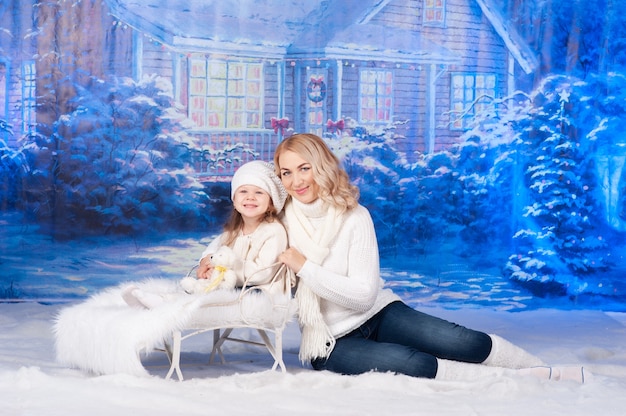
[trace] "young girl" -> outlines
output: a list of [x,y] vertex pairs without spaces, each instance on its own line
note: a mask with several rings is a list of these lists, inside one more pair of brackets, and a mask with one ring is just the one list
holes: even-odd
[[[233,211],[221,234],[212,241],[202,254],[196,273],[198,279],[208,279],[214,267],[211,263],[211,255],[221,246],[228,246],[233,250],[238,259],[235,269],[238,279],[237,286],[241,287],[246,281],[248,285],[259,286],[268,284],[281,265],[277,263],[277,256],[287,248],[287,237],[285,229],[276,216],[282,211],[287,195],[286,191],[271,164],[261,161],[252,161],[241,166],[234,175],[231,182],[231,198],[233,202]],[[130,286],[123,292],[123,297],[129,305],[147,308],[152,308],[163,302],[168,296],[143,291],[135,286]]]
[[282,211],[287,195],[286,191],[271,164],[260,161],[254,161],[243,165],[236,171],[231,183],[231,198],[233,202],[233,210],[229,221],[225,224],[223,233],[212,241],[202,254],[196,274],[199,279],[208,278],[212,272],[211,256],[221,245],[231,247],[240,260],[235,269],[239,279],[238,286],[242,285],[247,280],[248,284],[257,286],[269,283],[279,267],[276,257],[287,248],[287,236],[284,228],[276,216]]
[[298,278],[297,298],[302,336],[300,351],[301,360],[310,361],[314,369],[331,371],[344,374],[358,374],[370,371],[401,373],[411,376],[444,379],[472,379],[478,376],[500,374],[493,367],[516,369],[527,368],[520,372],[554,379],[565,378],[583,381],[585,373],[581,367],[553,368],[544,366],[541,360],[498,336],[476,331],[412,309],[390,290],[385,288],[379,273],[379,258],[374,226],[368,210],[358,203],[359,190],[349,182],[348,175],[322,139],[312,134],[296,134],[284,140],[275,151],[274,162],[290,198],[286,203],[283,223],[287,229],[290,247],[278,259],[292,269]]

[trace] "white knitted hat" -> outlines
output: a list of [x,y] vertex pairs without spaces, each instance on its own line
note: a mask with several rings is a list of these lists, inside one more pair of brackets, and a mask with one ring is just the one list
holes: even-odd
[[247,185],[252,185],[257,186],[264,190],[269,194],[278,213],[280,213],[283,208],[288,195],[279,177],[275,174],[273,164],[262,161],[251,161],[238,168],[233,177],[231,183],[231,199],[234,199],[235,192],[240,186]]

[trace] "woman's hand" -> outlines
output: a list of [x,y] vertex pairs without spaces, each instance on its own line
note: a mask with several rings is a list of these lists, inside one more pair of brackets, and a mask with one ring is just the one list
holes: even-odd
[[289,248],[278,256],[278,260],[288,266],[292,270],[296,273],[300,271],[307,259],[304,255],[294,248]]
[[209,279],[213,271],[214,266],[211,262],[211,257],[210,255],[201,259],[198,267],[196,270],[196,275],[198,279]]

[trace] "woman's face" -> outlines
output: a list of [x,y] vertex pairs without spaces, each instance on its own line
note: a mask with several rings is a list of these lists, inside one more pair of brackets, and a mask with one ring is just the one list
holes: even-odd
[[310,203],[315,201],[319,195],[319,185],[315,182],[311,163],[305,160],[297,153],[290,151],[285,151],[279,155],[278,162],[280,169],[280,174],[282,182],[288,193],[294,198],[303,203]]

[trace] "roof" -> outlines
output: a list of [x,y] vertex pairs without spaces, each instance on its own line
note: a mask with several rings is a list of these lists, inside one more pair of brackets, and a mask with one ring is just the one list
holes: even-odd
[[[439,44],[424,39],[416,32],[372,24],[369,20],[392,0],[143,0],[105,0],[113,15],[125,23],[173,49],[183,52],[205,52],[209,50],[215,53],[271,59],[319,58],[348,59],[376,59],[395,62],[448,64],[456,62],[461,58]],[[491,0],[476,0],[483,12],[522,68],[528,73],[536,67],[537,61],[533,54],[512,28],[508,27]]]
[[125,23],[169,47],[186,52],[193,51],[203,52],[210,50],[217,53],[274,59],[295,58],[360,58],[390,60],[401,62],[454,62],[459,58],[443,47],[421,39],[416,33],[369,24],[369,20],[391,0],[234,0],[230,1],[210,0],[105,0],[109,6],[112,14]]

